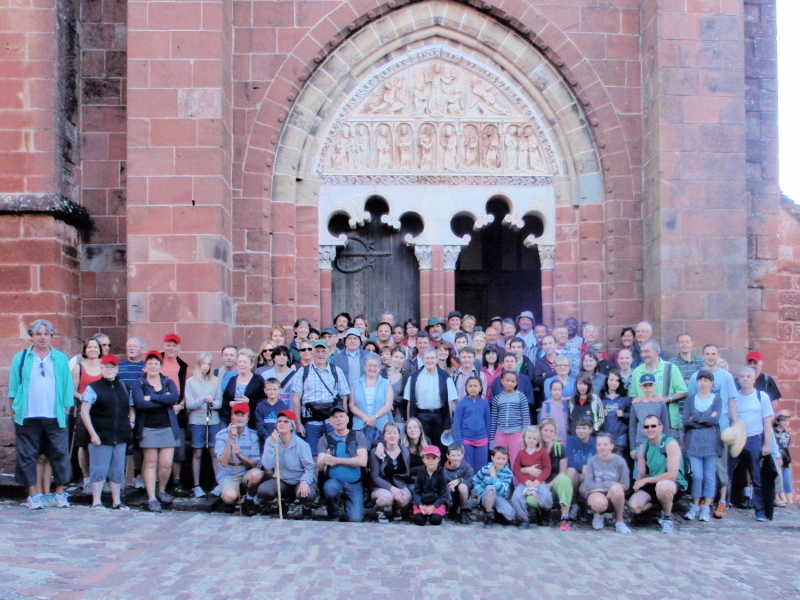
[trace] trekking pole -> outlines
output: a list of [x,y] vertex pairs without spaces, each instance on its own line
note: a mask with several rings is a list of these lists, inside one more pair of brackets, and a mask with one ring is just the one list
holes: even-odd
[[241,497],[241,477],[239,471],[238,464],[235,453],[233,456],[236,473],[237,492],[238,492],[240,496],[239,501],[239,511],[240,517],[243,516],[243,510],[242,503],[243,499]]
[[281,491],[280,471],[279,458],[279,451],[278,444],[282,443],[280,436],[275,443],[275,474],[277,486],[277,495],[278,501],[279,519],[282,520],[283,518]]

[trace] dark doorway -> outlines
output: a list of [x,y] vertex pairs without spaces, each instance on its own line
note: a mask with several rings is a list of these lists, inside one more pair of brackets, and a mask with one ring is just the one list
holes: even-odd
[[332,271],[332,313],[348,312],[352,317],[363,314],[366,318],[373,332],[381,315],[384,311],[393,311],[398,324],[411,317],[419,319],[419,271],[413,248],[406,245],[403,240],[407,234],[417,235],[424,229],[420,216],[410,212],[401,217],[399,230],[382,223],[381,216],[388,213],[388,205],[381,197],[372,197],[367,202],[364,209],[371,214],[371,220],[355,230],[350,229],[347,215],[335,215],[329,220],[328,229],[336,237],[344,233],[348,239],[346,247],[339,250]]
[[492,316],[515,317],[525,310],[533,310],[537,323],[542,321],[541,268],[538,251],[535,247],[526,248],[523,241],[530,235],[540,236],[543,230],[543,222],[534,215],[524,216],[524,226],[516,232],[502,221],[510,209],[503,198],[492,198],[487,204],[487,212],[495,216],[494,222],[478,231],[473,231],[474,220],[468,216],[455,216],[451,222],[452,230],[459,236],[469,233],[472,237],[470,244],[461,250],[455,274],[455,309],[475,316],[479,324],[485,325]]

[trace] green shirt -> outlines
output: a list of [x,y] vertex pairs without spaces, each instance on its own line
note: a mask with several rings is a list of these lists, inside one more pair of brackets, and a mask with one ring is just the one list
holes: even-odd
[[[656,381],[655,390],[655,395],[671,396],[675,394],[688,393],[688,389],[677,366],[660,358],[659,363],[655,370],[651,372]],[[639,387],[639,379],[645,372],[649,372],[646,364],[643,363],[633,370],[631,378],[631,384],[628,395],[631,399],[643,395]],[[682,428],[682,421],[680,411],[680,407],[678,402],[671,402],[667,405],[670,417],[670,429],[679,430]],[[671,369],[669,384],[669,389],[665,391],[663,382],[666,367]]]
[[[668,471],[668,460],[666,452],[666,448],[671,441],[675,441],[674,438],[664,436],[658,445],[653,444],[648,440],[642,444],[642,449],[644,453],[647,467],[647,476],[654,477],[664,474]],[[685,490],[689,487],[684,475],[684,462],[681,454],[679,461],[679,470],[675,481],[681,490]]]

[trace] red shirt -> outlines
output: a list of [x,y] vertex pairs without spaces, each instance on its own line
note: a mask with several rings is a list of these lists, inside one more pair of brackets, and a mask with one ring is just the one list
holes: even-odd
[[[522,447],[516,457],[513,466],[513,474],[522,486],[526,481],[533,480],[542,483],[549,477],[551,470],[551,465],[549,453],[547,449],[542,447],[531,455],[527,450]],[[521,472],[521,468],[533,466],[538,467],[543,472],[535,479],[528,475]]]

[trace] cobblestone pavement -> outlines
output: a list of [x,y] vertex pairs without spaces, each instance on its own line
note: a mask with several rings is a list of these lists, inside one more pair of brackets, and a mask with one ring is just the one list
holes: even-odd
[[756,524],[751,511],[729,510],[729,518],[707,524],[679,522],[675,535],[662,535],[655,526],[639,526],[631,536],[616,535],[611,527],[595,532],[587,523],[566,534],[553,527],[534,527],[527,531],[500,525],[485,531],[480,524],[420,528],[407,524],[309,522],[173,511],[158,515],[141,512],[120,513],[86,508],[31,510],[11,501],[0,504],[0,599],[33,598],[143,598],[179,600],[194,598],[244,598],[419,599],[585,598],[768,599],[799,598],[800,509],[777,510],[774,523]]

